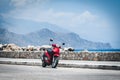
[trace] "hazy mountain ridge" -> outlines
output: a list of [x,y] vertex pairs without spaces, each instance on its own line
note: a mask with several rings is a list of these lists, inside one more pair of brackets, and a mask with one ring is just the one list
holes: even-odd
[[9,31],[5,29],[1,29],[0,27],[0,45],[1,43],[3,44],[10,43],[14,43],[20,46],[34,45],[37,46],[48,44],[49,44],[49,40],[50,38],[54,39],[54,43],[62,44],[63,42],[66,43],[67,48],[68,47],[72,47],[82,49],[86,48],[89,49],[110,49],[111,47],[112,46],[108,43],[94,42],[83,39],[79,37],[80,36],[75,33],[69,32],[71,33],[60,33],[54,32],[46,28],[42,29],[38,31],[34,32],[24,35],[14,33]]
[[[25,34],[28,33],[29,35],[30,32],[34,32],[41,29],[46,28],[54,32],[64,33],[71,32],[67,30],[63,28],[62,28],[57,25],[46,22],[40,22],[29,20],[20,19],[10,18],[6,18],[6,21],[1,23],[5,25],[2,25],[5,27],[9,25],[10,28],[8,30],[12,32],[12,31],[16,33],[24,34],[25,33]],[[26,32],[22,33],[18,32],[18,28],[19,30],[19,31],[23,32],[25,29]],[[17,29],[16,27],[17,25]],[[29,27],[29,31],[28,29]]]

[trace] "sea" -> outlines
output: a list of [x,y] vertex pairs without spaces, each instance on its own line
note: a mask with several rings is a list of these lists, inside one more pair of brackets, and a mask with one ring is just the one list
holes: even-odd
[[[120,52],[120,49],[85,49],[85,52],[86,51],[91,52]],[[73,50],[76,52],[80,52],[84,51],[84,50],[84,49],[78,49]]]

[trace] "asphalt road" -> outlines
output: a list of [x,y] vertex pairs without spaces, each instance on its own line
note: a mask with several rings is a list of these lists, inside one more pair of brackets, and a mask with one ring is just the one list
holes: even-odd
[[119,71],[115,70],[108,70],[94,69],[90,69],[74,68],[61,68],[59,67],[55,69],[51,68],[52,67],[43,68],[40,66],[30,66],[18,65],[14,65],[0,64],[0,80],[120,80],[120,71],[118,70]]

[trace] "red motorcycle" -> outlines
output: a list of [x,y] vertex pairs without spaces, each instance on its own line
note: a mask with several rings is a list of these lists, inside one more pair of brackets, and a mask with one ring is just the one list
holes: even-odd
[[[53,67],[51,68],[56,68],[58,64],[59,60],[59,58],[60,54],[55,52],[54,49],[55,51],[55,49],[48,48],[47,51],[46,49],[42,57],[42,67],[45,67],[51,65]],[[59,48],[56,48],[57,51],[58,50],[59,52]]]

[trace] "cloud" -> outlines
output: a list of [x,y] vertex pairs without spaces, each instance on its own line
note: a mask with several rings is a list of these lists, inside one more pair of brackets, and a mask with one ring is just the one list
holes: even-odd
[[10,3],[10,4],[16,8],[20,8],[29,7],[31,5],[35,6],[33,5],[39,5],[43,4],[48,1],[50,0],[11,0]]
[[11,3],[10,4],[15,7],[14,9],[9,12],[5,14],[2,15],[5,17],[10,17],[18,19],[26,19],[35,21],[40,22],[47,22],[59,25],[60,26],[68,28],[71,27],[71,28],[81,26],[79,25],[89,24],[87,25],[92,24],[94,23],[95,26],[95,23],[93,22],[97,22],[98,20],[98,16],[95,16],[97,15],[91,13],[91,12],[87,10],[81,13],[69,12],[56,11],[55,9],[51,8],[43,8],[44,5],[47,5],[43,3],[46,3],[50,1],[52,0],[11,0]]
[[[15,6],[16,7],[24,6],[25,5],[27,1],[25,0],[11,0],[11,5]],[[29,1],[30,0],[28,0],[28,1]]]
[[95,20],[96,22],[97,16],[92,14],[88,11],[86,11],[82,13],[78,13],[62,12],[57,12],[54,10],[50,8],[51,9],[45,10],[41,10],[38,8],[31,8],[29,9],[18,9],[14,10],[7,14],[7,16],[13,17],[16,18],[33,20],[39,22],[47,22],[59,25],[60,26],[64,26],[62,27],[66,26],[73,27],[71,26],[76,26],[82,24],[87,24],[85,23],[89,24],[94,22]]

